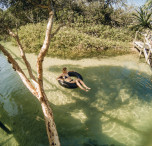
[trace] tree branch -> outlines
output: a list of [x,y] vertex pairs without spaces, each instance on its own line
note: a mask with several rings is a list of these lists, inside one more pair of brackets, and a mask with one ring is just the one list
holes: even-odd
[[32,72],[32,70],[30,65],[26,58],[24,51],[19,39],[18,34],[17,35],[9,31],[11,36],[12,35],[15,38],[18,44],[21,54],[22,57],[25,63],[28,70],[28,72],[31,78],[32,79],[36,81],[35,83],[35,87],[33,86],[24,73],[20,67],[17,63],[12,57],[8,51],[4,49],[5,48],[1,45],[0,44],[0,49],[8,59],[8,60],[12,65],[13,67],[17,72],[20,76],[23,82],[30,91],[37,97],[41,104],[42,110],[44,114],[46,127],[47,132],[50,145],[51,146],[60,146],[60,143],[58,135],[56,128],[55,122],[54,122],[52,109],[50,107],[49,102],[45,93],[43,86],[43,61],[46,54],[50,45],[52,26],[53,28],[53,23],[54,11],[52,3],[52,0],[48,0],[48,7],[47,7],[49,11],[49,17],[44,42],[37,59],[37,72],[38,80],[37,82]]
[[7,50],[0,44],[0,49],[3,53],[8,59],[8,62],[12,64],[13,69],[15,69],[17,73],[18,73],[26,87],[29,89],[34,96],[37,96],[37,93],[35,88],[28,79],[18,64],[13,58]]
[[37,90],[39,97],[40,100],[41,98],[41,104],[45,119],[45,121],[48,137],[50,145],[52,146],[57,145],[55,146],[60,146],[60,143],[58,135],[56,128],[55,123],[53,119],[53,114],[48,102],[48,100],[45,94],[43,87],[43,63],[44,57],[45,57],[49,47],[50,46],[51,34],[52,29],[53,25],[54,10],[51,8],[51,4],[50,2],[50,6],[49,10],[52,10],[49,13],[49,18],[46,31],[44,42],[37,59],[37,67],[38,81],[38,85]]
[[44,9],[48,9],[48,6],[42,5],[35,5],[37,6]]
[[[38,87],[37,89],[33,87],[33,86],[17,63],[6,49],[0,44],[0,49],[3,53],[8,59],[8,62],[10,62],[15,70],[16,70],[26,87],[28,88],[35,97],[37,97],[41,104],[42,110],[44,114],[46,127],[47,132],[50,145],[51,146],[55,146],[53,145],[60,146],[60,144],[58,134],[57,132],[55,123],[53,119],[53,113],[51,108],[50,108],[48,100],[44,92],[43,88],[40,88],[40,91]],[[41,91],[42,95],[39,94]]]
[[38,56],[37,61],[37,65],[38,81],[39,85],[42,85],[43,87],[43,63],[44,57],[45,57],[49,47],[50,46],[51,34],[52,29],[53,25],[53,21],[54,11],[52,10],[49,14],[49,18],[46,31],[45,38],[43,45]]
[[44,9],[48,9],[48,6],[44,5],[38,4],[30,0],[31,1],[28,0],[29,2],[37,7],[43,8]]
[[65,24],[61,24],[55,31],[55,32],[51,34],[51,38],[53,38],[64,25],[65,27]]
[[[29,15],[28,17],[28,12],[24,11],[24,13],[27,18],[30,22],[34,23],[34,20],[33,15],[31,10],[31,16],[32,14],[31,18]],[[30,12],[29,11],[29,13],[30,13]]]
[[18,35],[14,34],[11,30],[8,29],[10,35],[15,38],[16,41],[18,45],[20,52],[22,58],[26,66],[30,77],[34,83],[37,82],[35,76],[33,75],[30,63],[28,62],[24,51],[19,38]]

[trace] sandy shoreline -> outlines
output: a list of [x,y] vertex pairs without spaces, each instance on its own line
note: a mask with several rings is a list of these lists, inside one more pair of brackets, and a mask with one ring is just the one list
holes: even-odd
[[[128,69],[136,70],[136,71],[150,75],[152,74],[152,71],[149,65],[146,63],[144,58],[139,58],[139,54],[137,50],[133,48],[131,48],[131,51],[132,53],[120,56],[113,57],[95,58],[90,58],[78,60],[62,59],[57,58],[45,57],[44,62],[44,75],[47,74],[47,76],[50,76],[48,70],[50,70],[54,72],[54,70],[61,71],[61,68],[65,66],[70,70],[74,68],[83,68],[90,67],[109,66],[117,66],[122,67]],[[7,43],[2,43],[7,49],[14,57],[14,58],[18,58],[15,60],[22,66],[24,65],[22,59],[20,58],[20,54],[18,48],[14,46],[12,46],[10,42],[5,42]],[[31,53],[26,53],[27,58],[31,64],[31,65],[35,72],[36,70],[36,63],[37,57],[35,54]],[[50,68],[52,67],[53,69]]]
[[[120,56],[113,57],[97,58],[93,57],[95,58],[77,60],[63,59],[47,57],[45,57],[44,64],[44,70],[47,70],[48,67],[55,66],[58,68],[59,67],[71,65],[78,66],[81,68],[86,67],[106,66],[119,66],[130,69],[137,70],[140,72],[143,72],[148,74],[151,75],[151,70],[149,66],[145,63],[145,59],[143,58],[139,59],[139,54],[137,50],[133,48],[131,48],[131,54],[128,54]],[[16,58],[19,57],[17,60],[17,61],[19,64],[21,63],[19,58],[20,58],[20,56],[19,51],[17,47],[11,45],[11,43],[3,43],[3,44]],[[37,56],[34,54],[28,54],[28,53],[26,54],[29,61],[32,62],[32,67],[33,65],[34,70],[36,70],[36,62]]]

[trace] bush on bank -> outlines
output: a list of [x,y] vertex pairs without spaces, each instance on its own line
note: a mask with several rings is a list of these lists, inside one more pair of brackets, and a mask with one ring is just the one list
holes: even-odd
[[[122,54],[129,53],[129,48],[131,47],[131,43],[129,42],[132,42],[134,32],[129,31],[129,29],[125,28],[111,28],[110,26],[100,25],[92,25],[82,24],[84,25],[79,24],[75,24],[75,25],[66,26],[62,27],[58,33],[52,38],[50,46],[48,53],[49,56],[64,58],[78,59],[83,58],[89,57],[108,56],[120,55]],[[19,31],[19,36],[26,52],[33,53],[38,53],[43,43],[45,35],[46,23],[47,22],[40,22],[42,23],[33,24],[29,24],[25,26],[22,26]],[[53,32],[59,26],[58,24],[54,24]]]

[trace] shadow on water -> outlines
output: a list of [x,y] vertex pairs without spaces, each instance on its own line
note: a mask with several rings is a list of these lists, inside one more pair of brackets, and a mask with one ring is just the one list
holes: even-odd
[[[46,132],[45,123],[43,119],[43,115],[38,101],[34,99],[36,97],[34,97],[29,93],[25,93],[30,91],[24,91],[27,89],[23,89],[25,95],[24,95],[20,93],[14,93],[10,95],[10,101],[6,101],[10,104],[0,109],[0,112],[1,110],[0,116],[2,123],[0,127],[7,133],[6,137],[2,138],[2,141],[0,141],[0,145],[16,145],[25,146],[44,145],[48,145],[48,141]],[[13,141],[9,141],[7,137],[8,133],[11,137],[12,136],[15,138],[15,141],[11,142]],[[9,105],[12,106],[12,105],[16,107],[9,108]],[[3,125],[7,125],[7,127],[5,126]],[[16,108],[17,110],[13,109]],[[9,129],[7,128],[8,126],[9,128]],[[11,140],[13,138],[9,139]],[[1,134],[1,130],[0,132]]]
[[[151,96],[152,94],[152,84],[150,81],[150,76],[147,75],[134,70],[129,70],[125,68],[121,67],[106,66],[92,67],[79,68],[78,66],[74,66],[69,64],[61,66],[52,66],[47,70],[60,74],[61,70],[64,66],[68,67],[71,70],[75,70],[83,75],[87,75],[88,76],[83,76],[87,85],[92,88],[87,94],[83,91],[78,91],[79,89],[74,90],[70,92],[77,92],[80,97],[86,97],[82,99],[73,96],[69,92],[65,93],[65,89],[62,93],[68,96],[72,96],[72,98],[75,102],[73,103],[62,105],[57,106],[52,104],[54,111],[55,115],[56,119],[59,115],[60,112],[60,120],[56,121],[62,144],[64,145],[68,145],[70,140],[72,145],[126,145],[115,140],[111,137],[109,137],[102,132],[102,123],[101,119],[103,116],[108,118],[107,123],[110,122],[116,123],[119,125],[135,132],[142,136],[146,134],[146,132],[136,128],[129,123],[130,122],[125,122],[120,119],[106,113],[109,111],[112,111],[123,108],[124,106],[129,105],[130,98],[136,97],[144,103],[152,100]],[[71,115],[72,112],[78,112],[82,111],[86,117],[84,124],[78,119],[73,118]],[[128,96],[124,99],[123,98],[124,95],[120,96],[121,92],[125,92]],[[98,104],[98,108],[92,105],[94,104]],[[99,102],[101,98],[103,102]],[[98,110],[101,108],[103,110]]]
[[[17,112],[15,112],[13,110],[14,107],[8,111],[7,109],[5,111],[3,107],[4,112],[0,113],[1,120],[3,123],[3,125],[7,125],[7,127],[12,130],[9,130],[7,129],[2,126],[1,126],[3,130],[9,134],[9,135],[14,137],[18,144],[17,145],[15,141],[14,145],[28,146],[39,145],[39,144],[44,145],[48,145],[48,142],[46,132],[45,124],[43,119],[43,115],[39,104],[30,93],[23,95],[19,93],[17,94],[12,93],[14,94],[10,95],[11,99],[11,101],[7,102],[11,105],[10,106],[14,103],[14,105],[12,105],[17,107]],[[4,139],[0,142],[0,146],[1,145],[5,142],[5,139]],[[7,143],[5,144],[8,145],[9,143],[8,138],[7,140],[6,138]],[[9,113],[9,112],[12,112],[11,116]],[[13,145],[12,141],[11,144],[9,145]],[[25,92],[26,88],[25,90],[24,88],[24,94]],[[4,108],[9,108],[10,107],[6,107]],[[14,115],[13,112],[16,113]],[[23,99],[27,98],[26,99],[26,100]]]
[[46,133],[45,122],[43,118],[43,114],[39,102],[29,91],[23,84],[16,72],[15,73],[9,64],[8,64],[6,59],[0,54],[0,66],[2,70],[0,72],[0,125],[0,146],[7,146],[5,145],[16,146],[18,145],[23,146],[47,146],[49,145],[47,135]]
[[11,132],[0,120],[0,128],[4,130],[7,134],[11,134]]

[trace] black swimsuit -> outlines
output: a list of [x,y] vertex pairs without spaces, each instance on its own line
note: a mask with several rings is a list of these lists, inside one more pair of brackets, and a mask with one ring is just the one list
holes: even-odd
[[66,79],[70,76],[63,76],[64,79]]
[[70,82],[74,80],[72,79],[71,79]]
[[68,76],[64,76],[65,79],[69,77]]
[[[66,79],[70,76],[65,76],[62,78]],[[73,80],[72,78],[69,82],[73,81]]]

